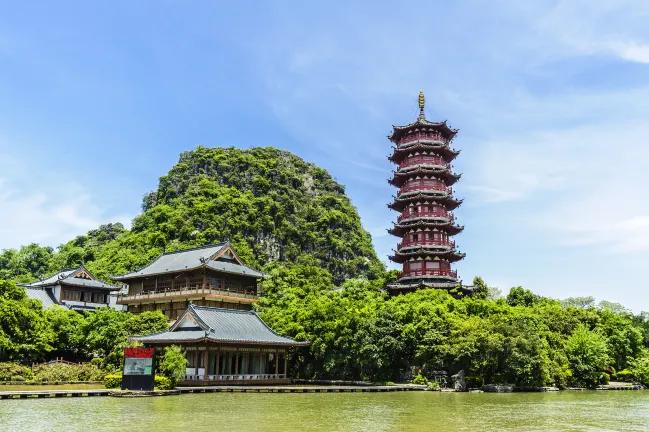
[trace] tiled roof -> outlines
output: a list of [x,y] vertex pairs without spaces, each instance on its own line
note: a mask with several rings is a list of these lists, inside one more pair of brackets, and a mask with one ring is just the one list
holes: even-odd
[[39,288],[25,287],[26,293],[29,298],[41,301],[43,308],[46,309],[51,306],[58,303],[57,302],[50,288]]
[[[130,338],[144,343],[151,342],[185,341],[199,340],[204,338],[212,341],[226,343],[243,343],[296,346],[309,344],[306,342],[299,342],[287,337],[281,336],[276,333],[253,311],[246,311],[206,307],[190,305],[187,310],[168,331],[150,335]],[[199,323],[200,329],[187,330],[179,326],[186,314],[190,314]]]
[[[29,284],[25,284],[22,286],[35,288],[38,287],[49,287],[60,284],[65,285],[111,290],[111,291],[121,289],[121,287],[108,284],[94,277],[84,266],[81,266],[73,269],[64,269],[49,277],[40,281]],[[83,271],[93,278],[92,280],[73,277],[78,273]]]
[[230,245],[227,242],[215,245],[164,253],[148,265],[143,268],[127,274],[110,276],[115,280],[126,280],[135,278],[189,270],[205,267],[220,271],[236,274],[245,275],[249,275],[255,277],[263,277],[263,273],[246,266],[221,260],[213,262],[213,258],[226,247]]

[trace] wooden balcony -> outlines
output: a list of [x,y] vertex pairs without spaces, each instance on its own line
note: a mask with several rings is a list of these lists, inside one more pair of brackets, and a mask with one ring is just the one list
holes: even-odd
[[433,156],[419,155],[420,156],[415,156],[404,159],[399,166],[399,169],[401,169],[413,166],[420,165],[441,166],[449,169],[451,168],[451,164],[440,157]]
[[399,196],[406,193],[413,192],[440,192],[449,194],[452,194],[452,188],[447,186],[440,182],[430,183],[426,183],[425,184],[426,180],[411,181],[402,186],[398,193],[398,197]]
[[117,299],[117,304],[128,304],[148,302],[162,302],[193,298],[202,298],[214,300],[227,301],[243,303],[253,303],[259,300],[256,292],[227,290],[209,288],[198,288],[188,287],[171,290],[150,291],[133,294],[120,294]]
[[410,247],[430,246],[434,246],[447,247],[453,249],[455,248],[455,242],[451,240],[437,239],[421,239],[417,240],[405,240],[396,245],[398,250],[403,248]]
[[421,218],[443,218],[447,219],[451,222],[454,222],[454,216],[451,212],[443,211],[434,211],[412,212],[407,211],[399,215],[397,219],[399,223],[400,222],[406,220]]
[[402,138],[399,142],[399,146],[413,142],[418,140],[425,141],[440,142],[447,145],[449,144],[449,140],[438,133],[432,132],[417,132],[410,134],[408,134]]
[[404,278],[418,277],[429,276],[444,276],[452,278],[457,279],[457,271],[452,270],[448,269],[423,269],[419,270],[404,271],[399,275],[399,279]]

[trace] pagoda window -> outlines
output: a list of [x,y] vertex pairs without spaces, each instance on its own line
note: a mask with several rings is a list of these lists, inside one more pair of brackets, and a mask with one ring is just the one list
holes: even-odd
[[222,279],[210,276],[208,277],[207,278],[207,283],[209,288],[214,289],[220,289],[222,288],[221,284],[221,280]]
[[427,261],[426,264],[426,268],[429,269],[439,269],[440,267],[440,262],[438,261]]
[[411,241],[415,242],[419,240],[419,235],[417,234],[411,234]]
[[412,262],[410,263],[409,264],[409,270],[412,271],[421,270],[422,268],[422,262]]

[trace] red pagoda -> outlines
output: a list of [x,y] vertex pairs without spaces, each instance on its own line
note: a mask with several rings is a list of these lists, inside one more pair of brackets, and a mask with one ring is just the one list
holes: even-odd
[[401,239],[391,260],[404,266],[397,281],[387,286],[394,295],[422,288],[437,288],[452,289],[460,286],[456,271],[452,270],[451,264],[462,259],[466,255],[457,251],[452,237],[462,231],[463,227],[456,224],[452,212],[463,202],[453,197],[452,185],[461,177],[451,171],[451,162],[460,153],[449,146],[458,131],[449,127],[445,122],[432,122],[427,120],[424,113],[425,99],[422,91],[418,99],[420,112],[416,121],[405,126],[393,126],[393,133],[388,137],[396,146],[389,160],[399,166],[389,183],[399,189],[393,203],[387,206],[399,213],[396,224],[387,232]]

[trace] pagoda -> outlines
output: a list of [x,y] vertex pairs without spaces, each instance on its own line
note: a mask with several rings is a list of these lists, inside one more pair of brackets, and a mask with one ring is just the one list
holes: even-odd
[[393,295],[423,288],[462,289],[456,272],[451,267],[452,263],[461,260],[466,255],[457,251],[452,237],[462,231],[463,227],[456,224],[453,212],[463,202],[453,196],[452,186],[461,176],[452,172],[451,163],[460,153],[449,146],[459,130],[448,127],[446,121],[432,122],[426,119],[424,111],[425,103],[424,93],[420,92],[418,101],[420,113],[416,121],[405,126],[393,126],[393,132],[388,138],[395,144],[393,153],[388,159],[398,166],[389,183],[399,189],[393,202],[387,206],[398,212],[397,222],[387,232],[401,239],[391,260],[404,266],[396,281],[387,287]]

